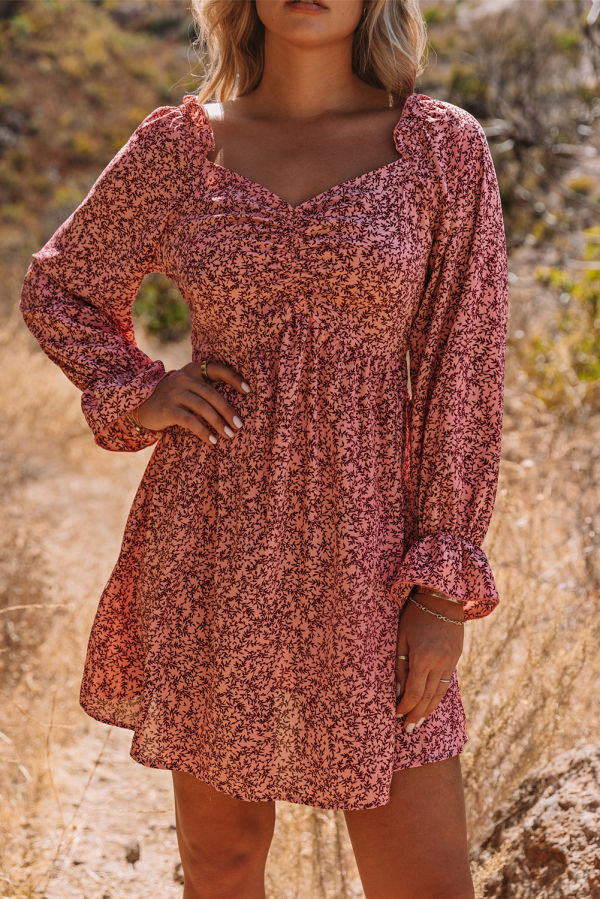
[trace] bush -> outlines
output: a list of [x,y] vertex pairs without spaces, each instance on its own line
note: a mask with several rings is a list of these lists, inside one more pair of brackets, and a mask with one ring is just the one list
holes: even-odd
[[585,241],[583,267],[578,274],[552,267],[537,270],[536,277],[543,285],[556,292],[562,305],[556,317],[553,333],[535,336],[524,350],[524,366],[534,385],[534,392],[549,408],[566,410],[583,407],[597,410],[600,404],[600,226],[584,230]]
[[172,282],[160,275],[153,275],[146,279],[141,287],[133,307],[133,314],[144,323],[150,333],[159,336],[162,341],[175,341],[189,333],[191,326],[189,310],[179,291]]

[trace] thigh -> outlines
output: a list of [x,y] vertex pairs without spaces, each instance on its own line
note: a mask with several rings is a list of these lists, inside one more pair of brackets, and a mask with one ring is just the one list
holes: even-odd
[[201,879],[205,882],[235,875],[246,876],[251,870],[259,874],[263,871],[274,831],[276,806],[274,801],[249,801],[238,799],[215,789],[188,772],[172,770],[175,804],[177,836],[183,869],[189,880]]
[[460,756],[456,755],[450,758],[393,772],[390,803],[373,809],[345,810],[345,817],[366,899],[439,899],[471,899],[474,895],[468,856],[467,828]]

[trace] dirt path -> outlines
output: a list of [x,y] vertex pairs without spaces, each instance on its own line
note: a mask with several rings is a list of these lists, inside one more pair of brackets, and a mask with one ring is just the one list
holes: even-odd
[[[66,604],[58,617],[47,619],[50,633],[38,653],[28,680],[33,693],[42,693],[40,721],[30,754],[21,746],[22,758],[37,787],[33,813],[25,825],[26,871],[13,869],[3,878],[15,890],[5,895],[42,895],[49,899],[143,899],[157,894],[163,899],[180,899],[182,894],[170,772],[141,766],[128,755],[133,732],[94,721],[78,706],[78,692],[89,631],[102,588],[117,558],[126,517],[152,448],[136,453],[109,453],[95,446],[79,411],[79,395],[58,370],[43,362],[44,389],[57,400],[66,425],[61,429],[48,426],[45,438],[25,447],[29,475],[17,498],[21,521],[36,521],[40,535],[37,545],[44,559],[46,603]],[[267,869],[268,894],[279,899],[355,898],[363,895],[342,814],[279,802],[277,824]],[[142,345],[155,358],[162,358],[168,367],[180,367],[190,358],[188,345],[182,344],[168,352],[145,339]],[[38,613],[52,615],[51,608]]]

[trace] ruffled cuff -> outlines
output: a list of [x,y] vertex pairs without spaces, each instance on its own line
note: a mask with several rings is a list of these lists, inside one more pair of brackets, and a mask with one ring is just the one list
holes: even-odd
[[96,383],[82,392],[81,405],[85,417],[93,433],[96,444],[107,450],[132,452],[140,450],[157,442],[161,435],[160,431],[155,432],[148,430],[140,433],[126,415],[150,397],[159,382],[171,372],[166,370],[162,361],[158,360],[151,363],[127,382],[104,382]]
[[447,532],[443,532],[422,537],[410,546],[393,578],[389,588],[391,597],[403,608],[413,586],[419,584],[433,588],[464,603],[464,620],[486,617],[500,602],[492,571],[487,558],[480,546]]

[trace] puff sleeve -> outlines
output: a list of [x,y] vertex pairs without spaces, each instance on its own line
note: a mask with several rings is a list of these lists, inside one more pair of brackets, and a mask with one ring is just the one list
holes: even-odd
[[454,135],[445,142],[447,199],[432,248],[425,286],[411,324],[408,345],[410,395],[407,401],[406,483],[408,536],[405,554],[392,578],[391,594],[402,606],[414,585],[421,584],[436,589],[463,602],[465,620],[487,616],[500,600],[490,565],[481,545],[490,524],[497,488],[501,443],[508,298],[508,277],[505,232],[497,178],[484,130],[475,117],[462,109]]
[[180,132],[185,126],[178,106],[160,106],[147,115],[94,182],[86,197],[39,251],[34,253],[24,278],[19,306],[23,319],[45,353],[82,392],[81,403],[83,413],[98,445],[112,451],[137,451],[156,442],[160,432],[137,432],[124,416],[150,396],[159,382],[168,374],[162,362],[150,359],[136,344],[132,320],[132,306],[144,274],[162,270],[161,238],[178,207],[185,180],[185,154]]

